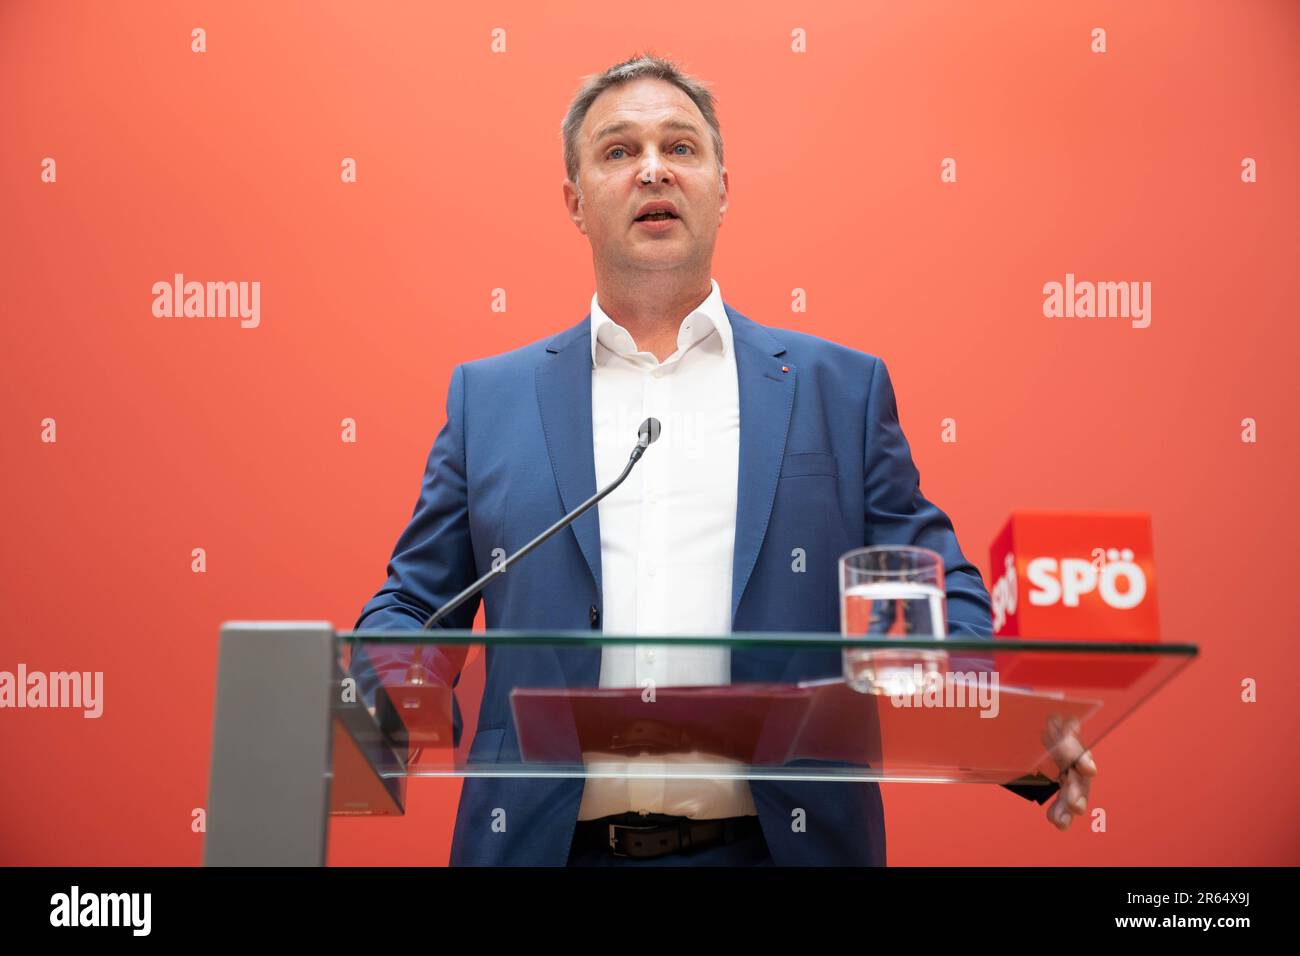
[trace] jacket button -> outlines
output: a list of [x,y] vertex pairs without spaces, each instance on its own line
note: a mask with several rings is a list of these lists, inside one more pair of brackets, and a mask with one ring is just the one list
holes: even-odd
[[595,605],[591,605],[589,609],[589,619],[591,628],[595,629],[598,625],[599,619],[599,611]]

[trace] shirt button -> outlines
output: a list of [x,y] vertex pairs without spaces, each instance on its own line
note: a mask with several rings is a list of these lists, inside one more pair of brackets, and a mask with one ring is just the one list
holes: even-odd
[[649,662],[653,662],[656,656],[655,651],[651,650],[646,652],[646,660]]
[[648,575],[653,578],[656,574],[656,570],[654,566],[650,566],[648,569]]

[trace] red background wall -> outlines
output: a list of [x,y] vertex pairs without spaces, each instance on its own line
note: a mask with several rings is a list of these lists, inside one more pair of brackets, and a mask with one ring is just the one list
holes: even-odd
[[[580,321],[594,291],[589,248],[562,209],[559,122],[581,78],[646,49],[671,56],[715,86],[733,190],[713,269],[728,302],[761,323],[803,329],[886,358],[926,493],[952,514],[963,547],[988,577],[988,545],[1013,507],[1129,509],[1153,513],[1164,638],[1202,646],[1195,665],[1099,746],[1092,804],[1107,809],[1108,832],[1054,831],[1036,806],[991,786],[886,786],[890,863],[1276,864],[1300,862],[1295,690],[1297,608],[1291,558],[1296,534],[1295,295],[1300,147],[1300,6],[1295,3],[747,3],[741,8],[666,1],[653,11],[617,4],[94,3],[8,2],[0,6],[0,275],[4,316],[0,449],[4,473],[0,669],[105,671],[105,716],[55,710],[0,711],[0,864],[197,864],[203,839],[189,825],[206,794],[218,627],[229,619],[327,619],[346,629],[381,582],[393,542],[409,517],[454,364],[515,347]],[[445,863],[459,782],[416,781],[405,820],[341,820],[332,827],[331,863]],[[262,326],[243,330],[235,319],[155,319],[150,285],[177,272],[194,279],[262,282]],[[1044,318],[1042,285],[1069,272],[1082,279],[1151,281],[1152,324]],[[358,183],[340,183],[342,157],[358,159]],[[942,157],[958,159],[958,182],[939,182]],[[340,442],[341,418],[357,419],[358,443]],[[44,417],[58,420],[58,444],[39,441]],[[208,573],[190,572],[193,547],[207,548]],[[1244,677],[1259,681],[1258,703],[1239,701]],[[808,289],[808,313],[791,314],[794,287]],[[191,53],[190,30],[206,28],[208,52]],[[1241,442],[1242,418],[1258,420],[1258,443]],[[45,156],[58,160],[57,184],[39,180]],[[939,441],[943,418],[958,420],[958,442]],[[1240,181],[1245,156],[1257,159],[1258,183]],[[507,289],[508,313],[489,310],[495,287]],[[1107,29],[1107,53],[1089,50],[1095,26]],[[807,53],[791,53],[791,30],[807,30]],[[492,28],[506,29],[507,53],[491,53]]]

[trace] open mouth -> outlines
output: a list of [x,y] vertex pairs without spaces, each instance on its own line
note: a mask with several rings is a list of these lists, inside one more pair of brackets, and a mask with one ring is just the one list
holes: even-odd
[[639,222],[650,222],[666,220],[674,220],[678,218],[670,212],[664,211],[656,211],[636,218],[634,221]]

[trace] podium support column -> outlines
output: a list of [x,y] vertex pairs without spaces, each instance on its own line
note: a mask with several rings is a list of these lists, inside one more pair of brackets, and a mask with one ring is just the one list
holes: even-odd
[[229,622],[221,628],[214,728],[203,864],[207,866],[257,865],[324,866],[330,803],[329,795],[332,748],[331,696],[335,686],[334,632],[329,622]]

